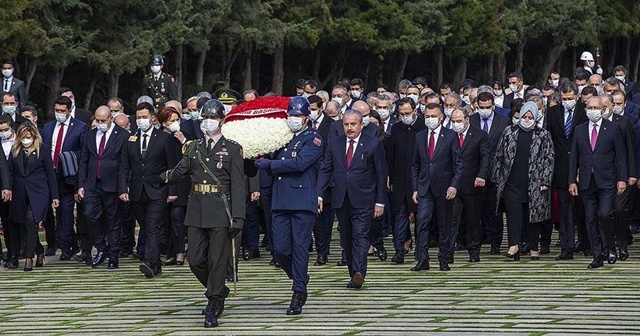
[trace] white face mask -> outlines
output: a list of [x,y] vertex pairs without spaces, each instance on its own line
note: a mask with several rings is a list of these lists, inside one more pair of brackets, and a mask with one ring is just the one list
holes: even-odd
[[[625,81],[625,76],[615,76],[615,78],[624,83]],[[4,71],[3,72],[4,74]]]
[[576,103],[576,101],[574,100],[564,100],[563,99],[562,104],[567,110],[571,110],[575,107]]
[[379,113],[379,114],[382,120],[386,120],[388,119],[390,115],[390,111],[387,109],[380,109],[376,111]]
[[618,115],[622,115],[622,114],[624,110],[625,109],[621,106],[614,106],[612,110],[613,113]]
[[414,114],[409,114],[411,115],[403,115],[401,119],[404,124],[409,125],[413,124],[414,120]]
[[313,110],[309,109],[310,112],[309,116],[312,121],[316,121],[319,117],[320,115],[320,111],[318,110]]
[[303,119],[305,118],[302,118],[294,116],[289,116],[287,119],[287,123],[291,131],[296,132],[300,131],[304,126]]
[[514,117],[512,119],[512,123],[513,125],[517,125],[519,124],[519,120],[521,119]]
[[444,111],[444,113],[449,119],[454,110],[453,108],[445,108]]
[[68,115],[64,113],[55,113],[55,117],[58,122],[60,123],[64,123],[67,119]]
[[514,93],[519,91],[518,88],[519,87],[515,84],[509,84],[509,87],[512,92],[514,92]]
[[11,138],[12,134],[13,134],[11,130],[8,131],[3,133],[0,133],[0,138],[3,140],[7,140]]
[[609,118],[613,112],[612,109],[605,109],[605,110],[602,114],[602,118],[605,119],[609,119]]
[[214,133],[219,129],[219,125],[220,121],[215,119],[203,119],[201,123],[200,127],[203,133],[207,134],[208,133]]
[[146,132],[150,127],[151,126],[150,121],[149,119],[136,119],[136,123],[139,129]]
[[559,86],[559,79],[553,79],[551,82],[551,84],[554,88]]
[[488,118],[490,117],[492,113],[492,109],[490,108],[488,109],[478,109],[478,114],[479,114],[481,118]]
[[342,108],[343,104],[342,98],[337,97],[333,97],[335,98],[332,98],[332,102],[333,101],[337,103],[338,103]]
[[169,125],[168,128],[172,133],[179,132],[180,130],[180,123],[179,121],[175,121]]
[[543,106],[548,106],[548,97],[542,97],[542,100]]
[[358,90],[351,90],[351,93],[352,97],[356,98],[360,98],[361,96],[361,92]]
[[186,120],[191,120],[191,116],[190,113],[184,113],[182,114],[181,115],[181,119]]
[[588,118],[591,122],[596,123],[602,119],[602,117],[601,110],[595,109],[587,109],[586,112]]
[[594,67],[595,65],[595,61],[587,61],[587,65],[590,67]]
[[7,78],[11,77],[13,73],[13,69],[4,69],[3,68],[2,73],[5,78]]
[[96,127],[100,132],[105,133],[106,133],[109,128],[109,125],[106,123],[98,123],[97,122]]
[[312,95],[311,94],[305,92],[301,95],[303,96],[301,97],[308,98]]
[[466,124],[463,122],[461,123],[452,123],[451,125],[451,129],[455,131],[455,132],[459,134],[463,133],[466,128]]
[[439,119],[436,117],[432,117],[430,118],[425,118],[425,125],[431,130],[432,130],[436,129],[439,125]]
[[471,103],[470,98],[469,100],[469,96],[465,95],[461,97],[461,99],[465,104],[470,105]]
[[519,123],[519,125],[523,130],[528,131],[532,130],[535,126],[535,120],[523,119],[521,119]]
[[159,73],[161,70],[161,66],[151,66],[151,72],[155,74]]
[[22,139],[21,142],[23,146],[23,147],[27,148],[31,146],[33,143],[33,139],[32,139],[24,138],[26,139]]
[[497,97],[502,96],[503,92],[502,90],[498,90],[494,89],[494,95]]
[[583,89],[587,86],[585,85],[581,85],[579,86],[578,87],[578,93],[581,94]]
[[409,94],[408,97],[412,99],[414,102],[415,103],[417,104],[418,102],[418,98],[419,98],[417,94]]
[[15,114],[17,107],[15,106],[3,106],[2,109],[5,114],[11,115]]
[[363,127],[365,127],[369,125],[370,121],[370,117],[367,115],[368,116],[363,116],[363,122],[362,120]]
[[199,111],[195,111],[193,112],[189,112],[190,119],[195,120],[199,120],[200,118],[200,113]]

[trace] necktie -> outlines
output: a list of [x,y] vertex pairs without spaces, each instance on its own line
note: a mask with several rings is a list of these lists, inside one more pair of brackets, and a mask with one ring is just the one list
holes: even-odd
[[97,179],[101,179],[101,165],[100,163],[105,149],[106,137],[106,133],[103,133],[99,144],[98,153],[98,158],[96,175]]
[[435,144],[435,140],[434,136],[435,132],[433,131],[431,131],[428,147],[428,153],[429,159],[432,159],[433,157],[434,148]]
[[459,144],[462,149],[464,142],[464,136],[461,132],[459,135]]
[[451,119],[449,118],[445,127],[449,129],[452,127],[450,127],[451,125]]
[[572,119],[572,110],[568,110],[569,114],[568,114],[566,122],[564,126],[564,132],[567,139],[568,139],[571,131]]
[[8,92],[9,90],[9,79],[5,79],[4,82],[4,92]]
[[59,131],[57,137],[56,145],[54,149],[53,164],[54,167],[57,167],[59,155],[60,155],[62,144],[64,133],[64,123],[60,123]]
[[147,145],[148,134],[143,134],[143,138],[142,149],[141,154],[142,152],[143,159],[146,155]]
[[314,121],[313,124],[313,130],[316,131],[318,127],[318,121]]
[[488,118],[483,118],[483,125],[482,130],[488,134],[489,133]]
[[207,142],[207,155],[210,156],[210,153],[213,146],[213,139],[209,139]]
[[597,124],[594,124],[592,129],[591,136],[591,147],[592,151],[596,149],[595,148],[597,140],[598,135]]
[[349,168],[352,162],[353,154],[354,150],[354,146],[353,146],[355,142],[354,140],[349,140],[349,145],[346,156],[346,160],[347,168]]

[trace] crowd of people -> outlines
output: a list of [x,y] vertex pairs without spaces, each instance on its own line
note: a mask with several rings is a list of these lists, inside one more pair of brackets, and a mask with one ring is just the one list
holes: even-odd
[[[525,254],[535,261],[553,250],[552,230],[559,232],[557,261],[572,259],[579,251],[592,258],[588,268],[597,268],[629,258],[628,246],[633,240],[630,225],[636,223],[640,97],[623,66],[615,67],[613,76],[605,79],[588,52],[570,79],[552,71],[543,86],[526,85],[521,72],[509,73],[507,86],[500,78],[485,86],[468,79],[458,86],[446,83],[432,89],[423,77],[401,81],[394,90],[382,84],[368,91],[362,79],[344,79],[325,92],[314,79],[299,79],[294,97],[288,99],[287,124],[295,137],[282,149],[254,160],[244,159],[241,145],[221,135],[226,116],[234,107],[259,98],[257,90],[204,92],[180,102],[171,76],[162,72],[163,57],[154,54],[151,74],[145,76],[143,92],[131,114],[125,114],[123,101],[115,96],[91,113],[76,106],[72,89],[62,88],[54,103],[55,119],[41,125],[35,108],[28,105],[23,83],[13,77],[13,63],[5,61],[0,130],[4,155],[0,155],[1,200],[0,215],[6,246],[4,268],[19,269],[19,258],[24,258],[24,272],[44,265],[44,257],[58,254],[61,261],[73,260],[95,268],[118,269],[120,258],[139,258],[141,272],[149,279],[161,274],[163,266],[188,264],[200,282],[207,288],[208,305],[203,311],[206,327],[217,327],[229,289],[224,282],[237,280],[238,259],[259,259],[262,247],[271,253],[271,266],[282,268],[293,283],[293,296],[286,314],[299,315],[306,301],[310,252],[315,251],[314,267],[328,264],[335,218],[339,223],[341,254],[333,260],[350,272],[347,288],[361,289],[365,280],[369,255],[386,262],[388,255],[383,238],[392,235],[392,264],[403,264],[413,249],[414,271],[430,270],[430,248],[437,246],[438,270],[449,271],[456,251],[467,251],[469,263],[480,262],[483,243],[490,254],[503,255],[506,261],[517,261]],[[40,243],[38,228],[45,230],[46,248]],[[506,217],[507,241],[502,243]],[[140,228],[136,239],[136,221]]]

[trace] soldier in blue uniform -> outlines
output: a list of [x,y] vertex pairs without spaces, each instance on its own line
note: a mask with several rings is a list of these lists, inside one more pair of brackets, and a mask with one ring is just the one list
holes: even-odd
[[256,161],[256,166],[271,175],[273,180],[272,191],[272,212],[273,248],[275,252],[275,257],[289,278],[293,280],[293,294],[290,305],[287,310],[287,315],[297,315],[302,313],[302,306],[306,303],[307,295],[309,253],[308,248],[311,242],[311,234],[317,214],[317,194],[315,189],[322,149],[322,137],[308,126],[309,113],[309,103],[306,98],[298,96],[292,98],[287,111],[289,128],[296,134],[288,145],[274,154],[273,160],[264,159]]

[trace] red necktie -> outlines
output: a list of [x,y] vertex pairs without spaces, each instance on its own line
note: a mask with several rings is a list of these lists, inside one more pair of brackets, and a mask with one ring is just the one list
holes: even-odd
[[349,145],[346,156],[346,163],[348,168],[349,168],[352,162],[353,154],[354,150],[353,146],[354,142],[354,140],[349,140]]
[[313,124],[313,130],[316,131],[317,131],[318,125],[318,121],[314,121]]
[[53,167],[57,167],[59,155],[60,155],[62,144],[64,133],[64,123],[60,123],[59,131],[57,137],[56,145],[54,150],[53,163]]
[[459,144],[462,149],[464,142],[464,137],[462,133],[460,133],[459,136]]
[[104,152],[106,139],[106,133],[103,133],[99,144],[98,155],[98,159],[96,177],[101,180],[101,167],[100,162]]
[[433,131],[431,131],[431,133],[428,146],[428,151],[429,159],[431,159],[433,158],[434,146],[435,140],[434,136],[435,132]]

